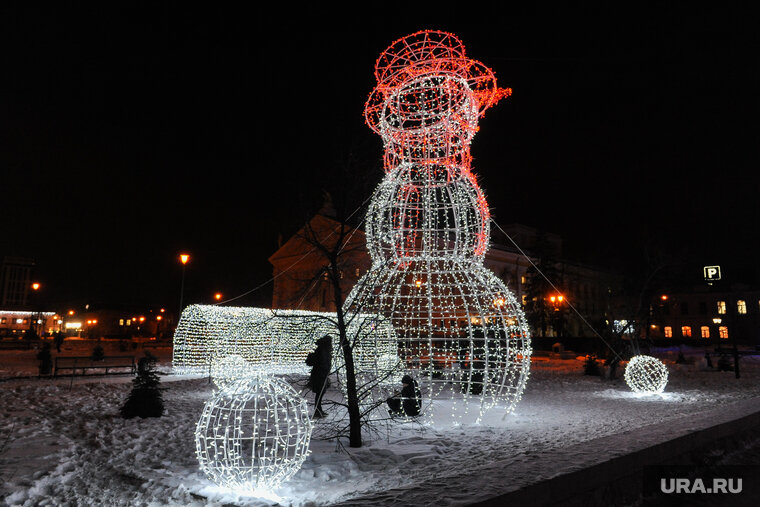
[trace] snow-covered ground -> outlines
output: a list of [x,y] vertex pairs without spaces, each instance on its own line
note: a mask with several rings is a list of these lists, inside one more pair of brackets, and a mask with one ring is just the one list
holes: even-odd
[[[719,407],[731,408],[760,396],[760,357],[746,356],[742,361],[742,377],[737,380],[732,372],[704,371],[701,350],[685,351],[692,364],[674,365],[677,351],[660,350],[653,353],[667,361],[671,379],[663,395],[633,395],[622,380],[608,381],[582,375],[582,361],[535,358],[526,392],[515,413],[505,417],[493,410],[481,425],[438,424],[434,427],[410,423],[394,425],[360,449],[344,449],[332,441],[312,439],[311,454],[298,474],[275,492],[284,504],[317,505],[373,498],[373,502],[404,503],[408,489],[416,488],[414,503],[459,504],[540,480],[581,466],[586,452],[600,452],[581,444],[603,437],[631,432],[631,449],[636,445],[636,430],[665,432],[694,417],[707,416]],[[198,470],[193,433],[198,417],[213,388],[206,378],[162,376],[166,413],[162,418],[123,420],[117,413],[130,388],[130,376],[49,379],[17,378],[0,382],[0,497],[9,505],[273,505],[273,500],[243,498],[215,486]],[[1,351],[3,378],[35,373],[34,351]],[[532,462],[556,455],[551,468],[537,474]],[[170,349],[155,349],[164,371],[169,371]]]

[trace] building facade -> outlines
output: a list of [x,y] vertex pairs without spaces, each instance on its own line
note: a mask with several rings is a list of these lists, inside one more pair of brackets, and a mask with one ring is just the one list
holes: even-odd
[[[548,337],[571,336],[594,336],[593,332],[586,323],[612,317],[614,310],[614,298],[622,284],[622,276],[595,267],[562,260],[562,240],[559,235],[548,233],[520,224],[510,224],[503,229],[528,256],[539,247],[554,258],[552,271],[557,276],[552,282],[558,290],[547,290],[541,295],[560,319],[553,319],[543,332]],[[297,309],[324,312],[336,311],[330,279],[323,273],[329,262],[308,237],[311,231],[324,238],[335,235],[340,223],[327,216],[318,214],[302,229],[284,243],[269,259],[273,267],[274,282],[272,307],[276,309]],[[492,236],[492,242],[484,261],[484,265],[504,281],[525,308],[528,304],[530,276],[539,276],[531,268],[531,260],[513,245],[501,232]],[[345,298],[359,278],[370,268],[371,262],[366,246],[364,231],[354,229],[341,257],[341,289]],[[571,309],[571,305],[583,315],[583,320]]]
[[699,287],[692,290],[663,291],[651,302],[650,311],[651,322],[647,331],[650,338],[677,343],[702,344],[725,344],[760,345],[760,290],[753,290],[739,286],[718,288],[708,287]]
[[9,309],[29,309],[30,301],[30,295],[33,271],[35,264],[33,260],[20,257],[4,256],[0,264],[0,308]]

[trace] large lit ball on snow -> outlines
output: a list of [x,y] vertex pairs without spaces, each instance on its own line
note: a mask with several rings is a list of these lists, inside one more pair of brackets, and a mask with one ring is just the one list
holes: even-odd
[[200,467],[213,482],[241,493],[254,495],[275,489],[299,470],[309,452],[312,426],[306,401],[290,385],[275,377],[260,376],[228,385],[206,403],[196,429],[196,451]]
[[668,372],[666,366],[659,360],[653,357],[645,355],[638,355],[631,358],[626,367],[624,374],[625,381],[634,392],[643,393],[662,393],[668,381]]

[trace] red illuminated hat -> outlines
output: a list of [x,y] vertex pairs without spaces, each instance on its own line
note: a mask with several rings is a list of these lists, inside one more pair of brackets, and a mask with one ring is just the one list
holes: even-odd
[[455,35],[440,31],[423,30],[404,37],[391,44],[379,57],[375,66],[375,74],[378,84],[369,97],[365,105],[365,116],[367,124],[375,131],[379,133],[379,122],[386,98],[394,93],[408,82],[426,75],[451,75],[465,80],[477,99],[480,114],[504,97],[511,95],[511,88],[498,88],[492,70],[481,63],[466,57],[464,45]]

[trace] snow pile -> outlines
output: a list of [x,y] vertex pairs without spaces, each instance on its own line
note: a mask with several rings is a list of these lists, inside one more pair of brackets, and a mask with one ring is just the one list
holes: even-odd
[[[345,501],[382,503],[405,502],[413,488],[415,497],[442,504],[458,504],[515,488],[583,466],[589,446],[577,444],[642,428],[677,427],[689,418],[760,396],[760,359],[746,356],[742,361],[742,378],[737,380],[731,372],[704,371],[699,362],[677,365],[667,361],[671,380],[662,396],[633,394],[621,380],[609,381],[582,375],[582,360],[535,360],[526,392],[515,413],[506,417],[496,411],[489,412],[483,424],[442,425],[430,428],[412,423],[398,424],[362,449],[342,449],[333,441],[312,439],[311,452],[302,469],[269,498],[245,498],[213,485],[199,470],[195,455],[194,429],[201,412],[214,387],[206,378],[162,376],[167,413],[161,418],[124,420],[117,413],[130,388],[130,377],[108,377],[10,380],[0,383],[0,449],[7,437],[7,444],[0,454],[0,496],[7,505],[223,505],[272,505],[278,497],[283,504],[316,505]],[[537,471],[531,466],[539,456],[553,457],[551,465]],[[630,440],[630,449],[636,446],[635,432]]]

